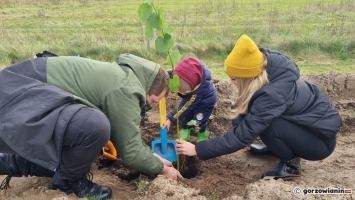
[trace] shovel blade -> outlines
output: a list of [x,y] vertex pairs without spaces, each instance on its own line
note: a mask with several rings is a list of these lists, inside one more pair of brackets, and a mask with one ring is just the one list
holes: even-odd
[[166,145],[165,152],[163,152],[162,144],[160,140],[154,140],[156,141],[152,141],[152,148],[153,152],[159,155],[165,159],[171,162],[175,162],[177,159],[177,157],[176,144],[174,140],[168,140]]
[[175,162],[177,159],[176,143],[175,140],[171,140],[167,138],[167,129],[165,128],[161,128],[160,131],[160,139],[158,140],[153,140],[151,144],[151,149],[152,147],[153,152],[170,161],[171,162]]

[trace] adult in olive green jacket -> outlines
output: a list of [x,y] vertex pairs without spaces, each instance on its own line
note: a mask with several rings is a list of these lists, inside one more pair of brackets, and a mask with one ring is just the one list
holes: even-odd
[[[74,193],[80,197],[93,195],[103,199],[111,197],[111,189],[89,182],[83,177],[90,169],[92,163],[105,143],[110,139],[118,151],[119,156],[126,165],[149,175],[163,174],[172,179],[182,178],[179,172],[174,168],[170,162],[153,153],[144,143],[141,138],[140,131],[141,110],[144,109],[147,100],[150,104],[155,103],[168,93],[167,81],[168,75],[158,64],[130,54],[121,54],[115,62],[109,63],[78,57],[65,56],[44,58],[37,58],[12,65],[0,71],[0,152],[5,154],[0,154],[0,174],[9,174],[14,176],[29,175],[43,175],[42,167],[49,170],[45,175],[52,176],[51,172],[55,172],[52,181],[51,189],[60,189],[67,193]],[[77,185],[84,181],[86,187],[77,190]],[[87,145],[83,147],[77,147],[77,143]],[[17,169],[22,167],[21,162],[24,166],[31,169]],[[11,166],[17,166],[16,170]]]

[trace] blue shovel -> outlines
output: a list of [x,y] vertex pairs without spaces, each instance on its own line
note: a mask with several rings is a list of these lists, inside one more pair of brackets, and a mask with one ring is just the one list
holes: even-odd
[[160,125],[160,139],[152,141],[151,146],[153,152],[159,155],[167,160],[171,162],[175,162],[177,159],[176,143],[175,140],[168,139],[168,132],[167,128],[163,128],[163,126],[166,121],[166,100],[164,96],[159,102]]

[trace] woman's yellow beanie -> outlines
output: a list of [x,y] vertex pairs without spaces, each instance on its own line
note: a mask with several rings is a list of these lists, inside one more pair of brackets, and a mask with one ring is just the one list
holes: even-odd
[[265,61],[264,56],[257,46],[252,40],[251,38],[244,34],[237,40],[237,41],[232,51],[228,56],[225,61],[224,66],[225,71],[229,76],[241,78],[253,78],[258,76],[261,72],[264,66],[263,66]]

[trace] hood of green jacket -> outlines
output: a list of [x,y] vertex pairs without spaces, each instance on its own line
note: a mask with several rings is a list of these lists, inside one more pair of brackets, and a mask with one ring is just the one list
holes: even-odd
[[123,68],[124,66],[130,68],[136,76],[142,85],[145,90],[147,94],[149,90],[150,89],[155,78],[158,72],[160,67],[159,64],[153,62],[140,57],[136,56],[135,55],[126,53],[127,54],[121,54],[117,57],[116,62]]

